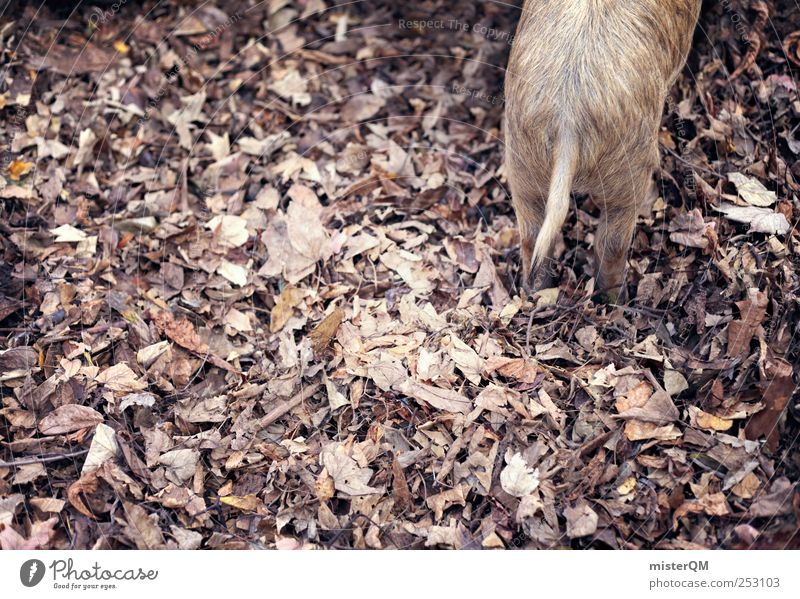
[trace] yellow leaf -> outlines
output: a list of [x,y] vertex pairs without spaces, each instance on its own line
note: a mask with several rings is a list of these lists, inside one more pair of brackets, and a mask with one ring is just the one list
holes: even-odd
[[123,55],[128,53],[130,49],[128,45],[122,40],[118,40],[113,43],[114,49],[118,52]]
[[689,407],[690,420],[693,425],[706,430],[719,431],[725,431],[731,428],[733,424],[732,420],[727,420],[706,412],[694,406]]
[[33,168],[33,163],[22,160],[17,159],[10,163],[7,169],[12,180],[19,181],[21,177],[27,174]]
[[220,502],[222,503],[243,511],[254,512],[260,512],[263,508],[263,502],[255,495],[250,494],[245,496],[235,496],[233,495],[219,498]]
[[626,495],[630,493],[635,489],[636,485],[636,478],[632,476],[625,480],[617,489],[618,493],[621,495]]
[[275,333],[281,330],[291,317],[293,313],[293,309],[302,301],[306,294],[305,290],[299,289],[290,285],[283,289],[274,306],[271,312],[270,332]]
[[559,294],[559,287],[548,288],[537,291],[534,295],[536,299],[536,308],[551,305],[555,305],[557,302]]

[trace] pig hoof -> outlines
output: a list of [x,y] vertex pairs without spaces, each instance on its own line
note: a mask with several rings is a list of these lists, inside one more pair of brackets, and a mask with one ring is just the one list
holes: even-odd
[[528,278],[523,277],[522,289],[530,296],[539,291],[554,286],[555,279],[551,273],[547,272],[543,270],[531,274]]
[[627,294],[624,286],[616,289],[601,290],[594,293],[591,300],[595,303],[610,304],[620,305],[625,302]]

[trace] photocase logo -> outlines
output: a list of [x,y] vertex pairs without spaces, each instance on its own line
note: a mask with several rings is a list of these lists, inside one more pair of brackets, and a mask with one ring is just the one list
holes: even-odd
[[39,584],[42,580],[45,574],[45,566],[43,562],[37,559],[32,559],[24,562],[20,569],[20,579],[23,585],[27,587],[33,587]]

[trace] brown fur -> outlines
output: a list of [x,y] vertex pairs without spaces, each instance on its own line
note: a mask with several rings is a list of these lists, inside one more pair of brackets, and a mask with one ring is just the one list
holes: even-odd
[[595,239],[597,288],[616,301],[623,284],[626,259],[640,205],[644,202],[659,162],[657,139],[666,94],[685,63],[700,8],[700,0],[526,0],[511,52],[505,86],[506,105],[505,128],[507,170],[520,232],[524,287],[533,291],[544,284],[557,237],[567,216],[571,192],[590,195],[603,212]]

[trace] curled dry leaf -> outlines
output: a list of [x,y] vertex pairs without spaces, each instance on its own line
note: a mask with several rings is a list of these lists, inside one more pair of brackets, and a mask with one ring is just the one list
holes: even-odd
[[96,427],[94,436],[81,471],[82,476],[97,469],[101,464],[110,459],[114,459],[118,455],[119,449],[116,439],[115,431],[110,427],[101,423]]
[[688,212],[681,214],[670,222],[668,227],[670,232],[670,240],[676,243],[684,246],[705,249],[716,239],[715,228],[715,223],[705,221],[701,212],[696,208]]
[[134,371],[125,363],[121,362],[113,365],[100,373],[95,380],[100,384],[113,391],[122,392],[133,392],[145,389],[148,386],[143,381],[139,380]]
[[273,333],[280,331],[292,316],[294,308],[299,305],[306,294],[305,290],[296,287],[292,285],[287,285],[276,299],[270,315],[270,331]]
[[767,382],[764,386],[763,397],[764,409],[751,417],[745,428],[745,434],[747,438],[753,440],[766,437],[766,446],[769,451],[776,451],[780,436],[780,430],[779,426],[789,401],[797,388],[791,375],[787,376],[779,376]]
[[769,301],[767,295],[755,288],[750,288],[746,300],[736,302],[741,316],[740,320],[732,321],[728,327],[728,357],[744,356],[749,350],[750,344],[752,339],[765,316]]
[[374,473],[371,469],[358,466],[357,462],[348,453],[344,444],[338,443],[332,443],[325,447],[320,454],[320,463],[326,469],[334,484],[335,489],[348,495],[355,496],[377,494],[382,493],[382,488],[372,487],[368,484]]
[[0,550],[30,550],[47,549],[55,532],[54,529],[59,520],[56,516],[47,520],[34,522],[31,526],[30,535],[26,538],[20,534],[9,524],[0,525]]
[[714,209],[722,213],[730,220],[741,223],[748,224],[750,231],[772,235],[786,235],[791,229],[791,225],[784,214],[767,208],[761,208],[754,206],[738,206],[724,202]]
[[60,406],[44,417],[43,417],[38,426],[40,433],[47,435],[55,435],[73,432],[85,428],[92,427],[103,422],[103,416],[97,411],[87,406],[72,404]]
[[158,462],[166,467],[166,474],[167,478],[176,484],[181,485],[187,481],[194,475],[197,464],[199,460],[199,454],[197,450],[185,448],[186,449],[177,449],[164,453],[159,457]]
[[164,311],[158,311],[153,316],[153,321],[157,328],[165,334],[177,344],[194,353],[199,357],[206,359],[215,366],[230,371],[236,371],[232,366],[211,352],[209,345],[202,340],[189,320],[184,318],[176,320],[170,312]]
[[737,172],[728,173],[728,180],[736,186],[740,198],[752,206],[763,207],[774,205],[777,200],[777,196],[775,192],[767,190],[761,182],[756,179]]
[[154,518],[141,506],[132,502],[124,501],[123,506],[125,517],[125,523],[123,530],[127,537],[135,543],[137,549],[144,550],[150,550],[163,548],[165,544],[163,535],[158,525],[158,520],[157,515],[153,514]]
[[91,519],[97,519],[97,517],[83,499],[86,496],[90,497],[96,493],[98,489],[98,480],[95,471],[81,477],[70,485],[67,490],[67,497],[70,504],[80,513]]
[[311,332],[309,336],[312,340],[314,351],[318,353],[322,352],[330,344],[331,340],[336,334],[344,318],[345,314],[343,310],[339,308],[335,308],[332,312],[327,315]]
[[266,513],[266,509],[262,500],[255,495],[251,494],[242,497],[233,495],[220,497],[220,502],[225,505],[232,507],[241,511],[262,514],[262,515]]
[[471,382],[476,385],[480,384],[484,367],[484,360],[474,350],[452,333],[449,338],[448,352],[458,367]]
[[529,467],[520,453],[515,453],[501,472],[500,479],[501,485],[504,491],[516,497],[524,497],[532,493],[539,487],[539,471]]
[[462,395],[454,391],[433,386],[408,379],[399,386],[399,390],[403,393],[419,401],[427,404],[437,409],[452,413],[456,413],[467,414],[472,408],[472,402]]
[[673,514],[673,528],[677,528],[679,519],[691,513],[704,513],[710,516],[724,516],[730,514],[730,508],[724,493],[719,492],[705,495],[697,500],[690,500],[685,502],[677,508]]
[[730,429],[733,425],[733,420],[724,419],[704,411],[694,406],[689,406],[688,409],[692,424],[700,428],[713,431],[725,431]]

